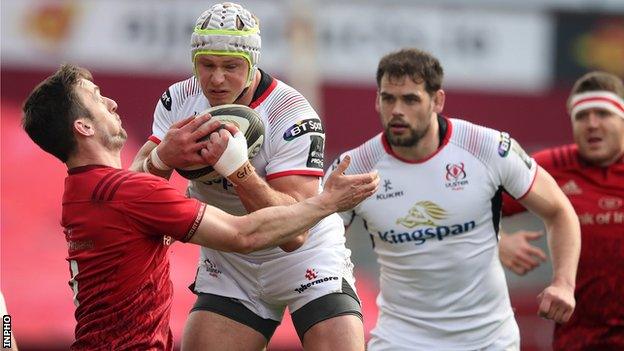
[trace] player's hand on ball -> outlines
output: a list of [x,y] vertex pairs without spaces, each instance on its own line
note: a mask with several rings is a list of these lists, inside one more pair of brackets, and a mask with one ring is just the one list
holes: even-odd
[[570,286],[561,284],[551,284],[537,296],[539,305],[538,315],[544,318],[553,320],[557,323],[565,323],[570,319],[575,307],[574,288]]
[[340,212],[348,210],[354,207],[368,197],[376,192],[379,182],[379,177],[376,171],[362,174],[347,175],[343,174],[350,164],[350,156],[347,155],[337,166],[331,174],[324,185],[323,195],[327,195],[328,203],[336,207],[336,211]]
[[238,130],[234,125],[227,123],[222,123],[217,127],[218,128],[205,138],[207,144],[199,152],[203,160],[202,164],[214,166],[221,157],[226,149],[230,138],[238,132]]
[[[220,149],[223,148],[217,160],[213,166],[218,173],[227,178],[235,184],[247,178],[253,170],[248,158],[247,142],[242,132],[232,126],[227,126],[217,133],[213,133],[210,137],[210,142]],[[237,174],[242,171],[245,174]]]
[[183,168],[191,165],[205,162],[200,151],[209,144],[208,140],[199,140],[210,134],[220,127],[221,123],[218,121],[210,121],[211,115],[207,114],[198,117],[192,116],[175,123],[170,128],[157,149],[158,156],[166,165],[172,168]]

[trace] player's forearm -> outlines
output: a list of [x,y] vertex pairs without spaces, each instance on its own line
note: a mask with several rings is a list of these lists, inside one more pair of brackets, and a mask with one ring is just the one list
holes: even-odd
[[150,155],[153,149],[157,147],[155,143],[148,141],[139,151],[135,157],[129,169],[136,172],[140,172],[149,173],[161,177],[165,179],[169,179],[173,171],[171,170],[161,170],[154,166],[153,162],[150,158]]
[[322,195],[319,195],[288,206],[279,206],[268,208],[264,208],[243,217],[243,224],[240,230],[243,237],[245,237],[249,251],[254,251],[283,244],[291,240],[313,226],[319,221],[332,213],[336,210],[334,205],[327,203],[322,200]]
[[[237,187],[237,193],[243,204],[248,212],[252,212],[266,207],[282,205],[289,205],[298,202],[295,198],[289,195],[273,189],[266,181],[256,174],[250,179]],[[309,232],[304,230],[287,241],[279,245],[281,249],[287,252],[291,252],[297,249],[303,245],[307,239]]]
[[580,252],[581,239],[580,238],[580,226],[578,218],[570,204],[566,203],[553,217],[545,221],[546,228],[548,232],[548,243],[551,255],[553,267],[553,283],[560,283],[574,287]]
[[297,202],[295,198],[289,195],[273,189],[266,181],[256,174],[252,176],[243,183],[237,185],[236,191],[241,201],[249,213],[266,207],[293,204]]

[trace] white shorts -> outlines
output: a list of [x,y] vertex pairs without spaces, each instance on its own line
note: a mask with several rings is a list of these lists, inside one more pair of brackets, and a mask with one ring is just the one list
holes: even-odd
[[248,256],[204,249],[194,286],[195,292],[207,293],[236,299],[247,308],[262,318],[280,321],[287,305],[291,313],[318,298],[329,294],[342,292],[343,278],[355,292],[353,265],[350,259],[351,251],[342,244],[326,247],[315,247],[300,251],[296,251],[275,259],[260,263],[251,262]]
[[[381,331],[378,324],[371,334],[372,336],[368,344],[368,351],[427,351],[431,350],[442,351],[520,351],[520,335],[515,319],[511,317],[502,322],[500,331],[493,341],[485,346],[479,347],[463,347],[460,345],[450,345],[442,346],[438,343],[437,345],[429,344],[424,346],[423,340],[416,336],[409,334],[404,330],[399,334],[396,333],[396,329],[397,323],[405,325],[403,321],[387,316],[380,315],[377,324],[384,320],[384,331]],[[431,344],[436,340],[430,340]]]

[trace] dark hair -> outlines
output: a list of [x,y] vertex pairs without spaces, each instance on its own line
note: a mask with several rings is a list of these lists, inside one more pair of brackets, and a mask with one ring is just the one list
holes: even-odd
[[431,96],[442,87],[443,69],[437,59],[427,52],[412,48],[406,48],[385,55],[380,61],[378,67],[376,77],[378,89],[380,87],[382,78],[386,75],[389,78],[397,79],[408,75],[416,84],[424,82],[425,89]]
[[624,99],[624,84],[618,76],[609,73],[598,71],[593,71],[584,75],[575,82],[568,99],[568,106],[570,106],[570,102],[573,95],[585,92],[594,91],[607,91],[615,94]]
[[80,117],[91,118],[91,114],[82,103],[76,92],[75,88],[81,78],[92,80],[92,75],[88,70],[69,64],[64,64],[52,75],[39,84],[30,94],[24,103],[23,110],[22,126],[31,139],[44,150],[64,162],[68,161],[69,156],[76,150],[76,140],[73,133],[73,122]]

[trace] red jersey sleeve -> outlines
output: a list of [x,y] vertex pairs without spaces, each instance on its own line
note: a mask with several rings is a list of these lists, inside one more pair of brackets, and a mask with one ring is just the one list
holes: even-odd
[[148,235],[161,236],[168,235],[182,242],[187,242],[195,233],[202,219],[206,205],[196,199],[187,198],[166,181],[155,177],[146,176],[142,177],[135,177],[134,182],[141,182],[145,184],[136,184],[144,188],[148,184],[148,189],[138,196],[125,202],[126,215],[132,225],[142,232]]

